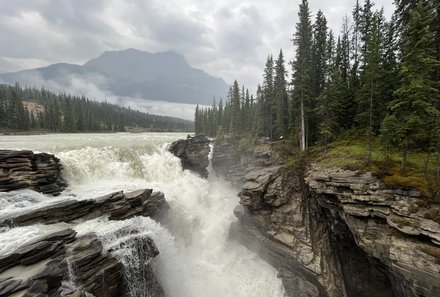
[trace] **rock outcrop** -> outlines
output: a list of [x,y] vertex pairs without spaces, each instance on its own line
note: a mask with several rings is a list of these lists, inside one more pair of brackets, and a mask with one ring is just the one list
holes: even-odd
[[325,170],[316,166],[308,168],[294,168],[286,166],[272,153],[267,153],[264,157],[259,152],[252,158],[248,152],[244,162],[229,168],[227,178],[238,182],[243,181],[242,190],[239,194],[240,204],[234,211],[239,220],[231,229],[231,235],[259,253],[261,257],[279,269],[288,296],[314,296],[325,297],[354,296],[401,297],[440,296],[440,251],[439,238],[440,226],[429,214],[433,206],[429,209],[422,207],[424,198],[417,190],[389,189],[371,174],[335,169]]
[[343,222],[348,228],[347,232],[351,232],[358,247],[370,257],[381,263],[393,286],[394,296],[440,296],[440,221],[436,221],[429,216],[430,212],[440,208],[439,204],[426,203],[427,197],[423,197],[417,190],[397,188],[393,189],[387,187],[377,178],[368,173],[334,169],[323,169],[319,167],[314,167],[306,173],[306,181],[311,190],[312,194],[321,206],[328,210],[326,218],[334,223],[330,226],[335,229],[335,222]]
[[69,222],[78,219],[91,219],[106,215],[112,220],[117,220],[129,218],[135,216],[148,216],[155,217],[160,211],[169,207],[162,192],[154,192],[150,189],[146,189],[124,194],[122,191],[117,192],[93,199],[78,200],[74,199],[69,199],[58,201],[48,205],[38,205],[27,209],[0,215],[0,227],[8,227],[25,226],[39,223],[46,224],[54,223],[62,221]]
[[188,136],[188,139],[179,140],[172,143],[169,149],[169,151],[179,158],[181,159],[183,169],[188,169],[198,174],[203,177],[208,177],[208,172],[207,168],[209,164],[208,156],[210,151],[210,140],[206,136],[200,135],[192,137]]
[[135,230],[119,230],[118,241],[106,249],[96,234],[92,232],[79,236],[73,229],[75,225],[64,223],[79,219],[84,221],[106,215],[109,219],[120,220],[138,216],[155,216],[168,207],[163,194],[149,190],[140,190],[129,193],[117,192],[99,198],[86,200],[68,200],[9,215],[0,219],[7,229],[0,234],[0,240],[10,241],[18,234],[23,243],[0,249],[0,296],[91,296],[124,296],[128,291],[130,296],[138,296],[125,278],[127,270],[132,268],[123,266],[123,260],[119,257],[121,249],[132,249],[128,253],[138,253],[142,267],[136,267],[133,273],[135,279],[129,281],[139,281],[139,288],[157,297],[165,296],[148,262],[160,253],[151,238],[144,236],[136,236]]
[[31,151],[0,150],[0,192],[4,192],[9,191],[27,188],[46,194],[57,195],[63,191],[67,185],[66,181],[62,178],[61,173],[62,166],[59,162],[60,160],[53,155],[44,153],[34,153]]

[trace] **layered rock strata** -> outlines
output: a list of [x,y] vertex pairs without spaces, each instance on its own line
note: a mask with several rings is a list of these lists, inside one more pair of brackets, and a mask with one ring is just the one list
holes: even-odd
[[[440,225],[427,214],[439,205],[431,205],[427,208],[419,207],[425,199],[418,191],[388,188],[371,174],[337,169],[322,169],[315,165],[307,169],[287,167],[272,153],[248,153],[239,165],[230,166],[229,170],[221,169],[228,172],[227,179],[243,182],[240,194],[240,205],[234,211],[240,221],[231,227],[231,235],[259,253],[262,257],[279,269],[288,296],[333,296],[380,297],[403,296],[407,297],[440,296],[440,248],[439,243]],[[214,147],[214,159],[217,154]]]
[[187,139],[180,140],[173,142],[170,146],[169,151],[179,158],[181,158],[182,168],[190,170],[198,174],[203,177],[208,177],[208,172],[207,168],[209,163],[208,155],[210,151],[210,140],[206,136],[200,135],[191,137],[189,135]]
[[19,238],[22,243],[0,248],[0,296],[92,296],[123,296],[132,290],[125,277],[127,267],[113,253],[123,248],[132,247],[133,253],[139,252],[141,266],[133,274],[135,279],[129,281],[142,281],[142,290],[153,296],[165,296],[148,262],[159,253],[152,239],[144,236],[138,237],[131,230],[118,232],[129,234],[126,238],[121,236],[118,244],[105,248],[94,232],[79,236],[67,222],[78,220],[84,221],[104,215],[114,220],[120,220],[138,216],[157,216],[168,206],[162,193],[149,190],[141,190],[129,193],[117,192],[94,199],[82,200],[67,200],[44,206],[9,214],[0,218],[1,226],[5,228],[0,234],[0,238],[6,242]]
[[124,194],[122,191],[112,193],[98,198],[81,200],[69,199],[58,201],[48,205],[39,205],[14,212],[10,212],[0,216],[0,227],[8,227],[25,226],[39,223],[44,224],[48,224],[62,221],[69,222],[78,219],[91,219],[106,215],[112,220],[117,220],[126,219],[135,216],[154,216],[158,214],[160,210],[169,208],[162,192],[154,192],[150,189],[146,189]]
[[62,165],[60,164],[60,160],[53,155],[44,153],[34,153],[31,151],[26,151],[0,150],[0,192],[4,192],[9,191],[27,188],[46,194],[57,195],[63,191],[67,185],[66,181],[61,176]]

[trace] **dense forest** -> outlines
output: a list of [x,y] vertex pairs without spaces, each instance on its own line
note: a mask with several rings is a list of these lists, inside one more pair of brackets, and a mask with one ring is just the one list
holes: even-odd
[[287,79],[286,64],[281,50],[276,58],[269,54],[263,73],[263,80],[254,97],[235,81],[230,88],[227,100],[206,108],[197,107],[195,114],[195,132],[214,136],[228,135],[232,137],[268,137],[272,139],[287,138],[301,150],[314,145],[326,146],[334,140],[351,137],[361,137],[367,140],[371,149],[372,143],[380,141],[381,145],[391,150],[400,151],[402,157],[401,170],[405,169],[408,151],[422,151],[428,155],[440,152],[440,0],[395,0],[395,10],[390,21],[385,18],[383,9],[376,9],[372,0],[357,1],[350,17],[343,17],[340,34],[336,34],[328,28],[325,15],[320,10],[312,20],[307,0],[302,0],[298,13],[299,19],[292,39],[296,52],[295,59],[291,62],[292,76]]
[[184,132],[193,131],[193,122],[176,118],[152,115],[110,103],[91,101],[87,98],[55,93],[44,89],[39,90],[34,88],[21,88],[17,83],[15,86],[5,85],[0,85],[0,128],[4,131],[28,131],[32,130],[56,132],[103,132],[108,131],[123,132],[129,128],[138,129],[135,131],[150,131],[157,132],[167,131]]

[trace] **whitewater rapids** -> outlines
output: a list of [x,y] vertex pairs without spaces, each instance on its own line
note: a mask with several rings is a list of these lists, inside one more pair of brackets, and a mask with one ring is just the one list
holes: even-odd
[[[119,190],[129,191],[145,188],[163,192],[170,206],[167,218],[160,224],[148,218],[138,217],[123,221],[110,221],[105,218],[101,218],[76,224],[72,227],[80,234],[96,232],[106,247],[113,247],[120,239],[120,230],[136,230],[138,234],[151,237],[161,253],[151,263],[168,297],[214,297],[218,296],[243,297],[276,297],[284,295],[281,280],[277,278],[277,271],[239,243],[228,240],[229,225],[236,219],[233,214],[233,209],[238,202],[237,191],[224,181],[211,176],[207,181],[188,171],[182,171],[180,160],[166,150],[167,145],[177,139],[186,138],[186,134],[163,133],[147,133],[137,134],[119,133],[117,134],[60,134],[29,136],[0,136],[0,149],[28,149],[36,151],[53,153],[60,158],[64,168],[64,176],[70,185],[59,199],[82,199],[95,197]],[[0,209],[7,211],[30,207],[37,203],[51,203],[46,196],[28,190],[12,193],[0,193]],[[127,249],[115,252],[126,268],[126,276],[130,281],[130,268],[139,264],[139,257]],[[18,233],[15,238],[9,238],[10,246],[23,243],[26,233]],[[138,292],[140,287],[133,283],[129,296],[148,296]],[[30,227],[28,232],[36,232]]]

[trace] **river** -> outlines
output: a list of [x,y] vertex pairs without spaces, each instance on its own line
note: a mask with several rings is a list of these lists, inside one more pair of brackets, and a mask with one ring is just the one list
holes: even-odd
[[[233,209],[238,203],[237,190],[221,179],[212,175],[206,180],[188,171],[182,171],[180,160],[167,151],[167,145],[177,139],[186,138],[186,134],[168,133],[142,133],[138,134],[119,133],[115,134],[61,134],[18,136],[0,136],[0,149],[29,149],[35,151],[52,153],[59,157],[64,167],[64,176],[70,185],[57,200],[72,197],[79,199],[95,197],[119,190],[129,191],[144,188],[150,188],[164,193],[170,207],[166,220],[158,223],[148,218],[138,218],[122,221],[108,221],[105,217],[77,224],[73,227],[80,234],[96,232],[106,246],[111,246],[118,241],[118,230],[129,228],[136,229],[138,233],[148,235],[155,241],[160,253],[151,263],[168,297],[214,297],[218,296],[243,297],[276,297],[284,295],[281,280],[276,277],[277,271],[253,253],[238,243],[228,239],[229,226],[236,219],[233,214]],[[9,211],[32,206],[37,203],[49,203],[52,198],[28,190],[11,193],[0,193],[0,211]],[[140,258],[129,251],[120,251],[120,256],[126,268],[126,275],[132,286],[129,296],[148,296],[129,272],[139,264]],[[9,248],[23,241],[26,234],[18,233],[15,238],[9,238]]]

